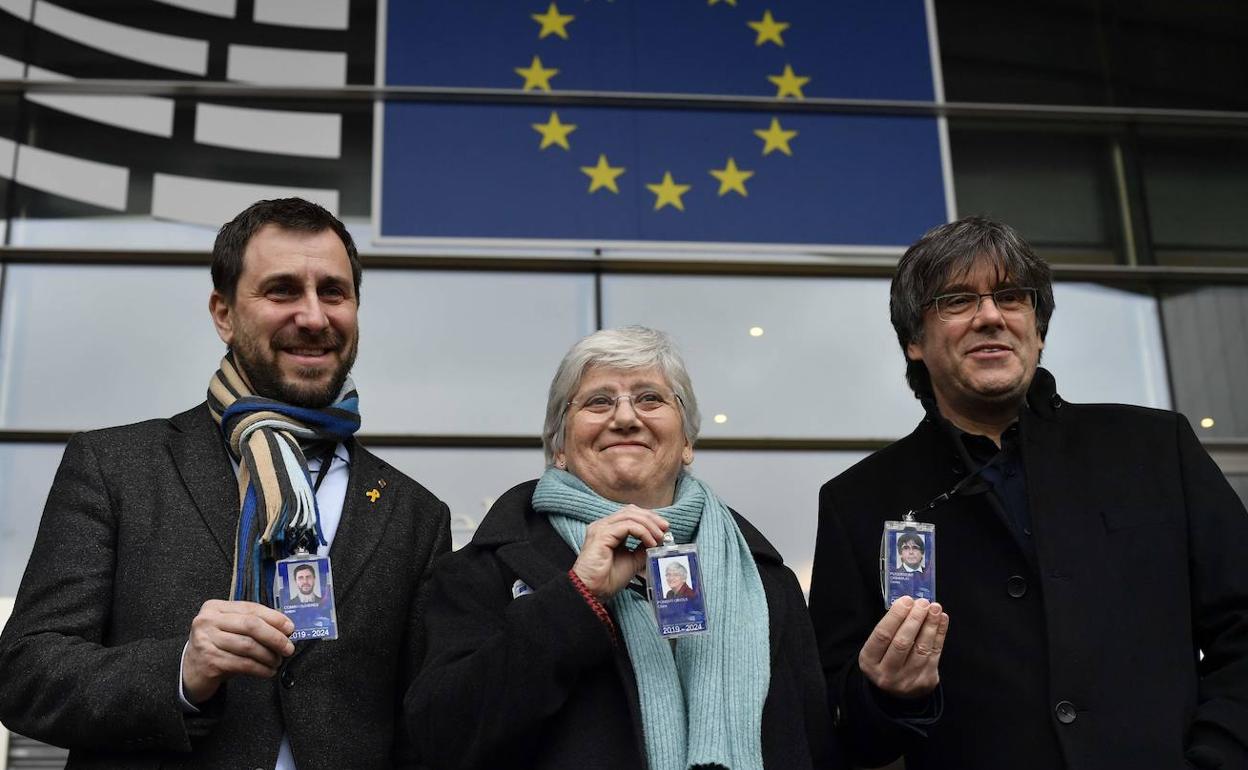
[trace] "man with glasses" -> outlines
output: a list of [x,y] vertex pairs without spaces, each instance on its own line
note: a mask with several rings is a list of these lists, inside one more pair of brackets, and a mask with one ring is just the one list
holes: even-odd
[[[904,754],[908,770],[931,768],[1248,768],[1248,575],[1220,544],[1248,539],[1248,514],[1181,414],[1128,406],[1067,404],[1057,393],[1054,376],[1038,366],[1054,304],[1049,268],[1009,226],[973,216],[929,231],[903,255],[891,288],[890,312],[907,365],[907,380],[928,413],[914,432],[856,465],[823,486],[810,604],[834,711],[859,760],[874,767]],[[898,523],[935,527],[926,542],[929,558],[940,549],[935,603],[903,596],[887,609],[881,598],[881,535]]]

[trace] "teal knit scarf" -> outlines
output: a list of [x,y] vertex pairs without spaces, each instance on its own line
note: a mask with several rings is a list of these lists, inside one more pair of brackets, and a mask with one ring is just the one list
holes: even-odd
[[[680,638],[674,646],[659,636],[649,603],[632,590],[622,590],[609,601],[620,627],[638,683],[646,751],[650,770],[686,770],[692,766],[712,764],[735,770],[762,770],[761,727],[763,706],[770,684],[770,652],[768,610],[762,584],[754,559],[728,508],[701,482],[685,472],[678,480],[674,505],[655,511],[669,522],[677,544],[697,542],[710,634]],[[548,467],[532,496],[535,510],[547,514],[556,531],[579,554],[588,524],[620,509],[623,504],[602,498],[571,473]]]

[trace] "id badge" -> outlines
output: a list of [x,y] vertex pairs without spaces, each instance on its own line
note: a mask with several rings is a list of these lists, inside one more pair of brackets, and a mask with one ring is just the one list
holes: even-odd
[[902,521],[885,521],[882,535],[880,553],[880,571],[881,589],[886,607],[891,607],[895,600],[903,596],[936,601],[935,591],[936,543],[934,524],[921,522],[908,517]]
[[654,612],[658,632],[663,639],[710,633],[696,544],[676,545],[670,533],[665,534],[663,545],[647,549],[647,569],[649,598]]
[[295,628],[289,638],[293,641],[320,639],[333,640],[338,638],[331,566],[329,556],[304,553],[297,553],[293,556],[277,561],[273,595],[274,607],[282,612],[294,622]]

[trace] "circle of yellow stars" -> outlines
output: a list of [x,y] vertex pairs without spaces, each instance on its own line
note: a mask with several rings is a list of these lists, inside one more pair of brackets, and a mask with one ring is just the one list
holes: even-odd
[[[605,154],[599,154],[596,165],[578,167],[589,178],[588,193],[593,194],[601,189],[619,195],[618,179],[628,170],[622,166],[612,166]],[[553,109],[546,122],[529,124],[540,136],[539,151],[554,147],[570,152],[569,136],[577,129],[577,125],[563,122]],[[709,175],[718,181],[718,197],[733,193],[748,198],[746,183],[757,172],[738,167],[736,160],[729,156],[723,168],[708,170]],[[550,2],[545,12],[530,14],[530,18],[539,25],[538,40],[554,37],[564,40],[570,40],[569,25],[575,21],[576,15],[561,13],[556,2]],[[769,126],[752,131],[762,142],[761,156],[765,157],[776,151],[791,158],[793,154],[791,143],[799,131],[784,128],[777,117],[772,117]],[[669,207],[684,212],[683,196],[694,186],[688,183],[678,183],[668,170],[659,182],[644,184],[655,196],[654,211]],[[785,48],[784,34],[792,24],[777,20],[768,8],[760,19],[747,21],[746,26],[754,32],[756,47],[770,45]],[[546,66],[536,53],[527,67],[514,67],[515,73],[523,79],[522,90],[552,92],[551,80],[561,72],[558,68]],[[797,74],[787,62],[780,73],[766,76],[776,88],[776,98],[805,99],[803,89],[813,78]],[[737,7],[737,0],[707,0],[710,6],[721,4]]]

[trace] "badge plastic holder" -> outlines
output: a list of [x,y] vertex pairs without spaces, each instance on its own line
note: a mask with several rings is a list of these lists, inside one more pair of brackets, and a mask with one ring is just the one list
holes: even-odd
[[294,622],[296,628],[289,638],[293,641],[316,640],[333,640],[338,638],[338,630],[330,560],[328,556],[298,552],[293,556],[277,561],[272,595],[275,608],[282,612]]
[[677,545],[670,532],[665,534],[663,544],[647,550],[648,593],[659,635],[665,639],[704,634],[710,631],[696,544]]
[[936,569],[936,533],[934,524],[917,521],[911,512],[901,521],[885,521],[881,539],[880,552],[880,587],[885,606],[890,607],[901,596],[936,601],[935,587]]

